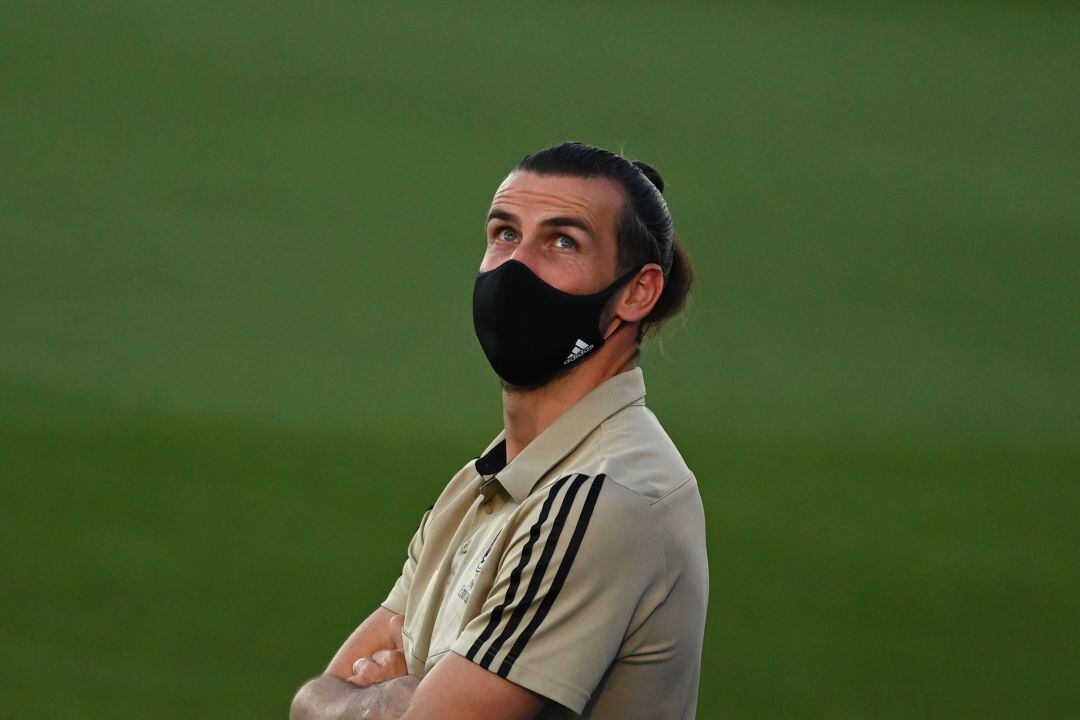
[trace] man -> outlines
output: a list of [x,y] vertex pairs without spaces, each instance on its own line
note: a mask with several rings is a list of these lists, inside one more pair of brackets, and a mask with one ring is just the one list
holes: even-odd
[[644,331],[680,311],[693,279],[688,257],[676,240],[659,173],[647,165],[586,144],[566,143],[526,156],[498,187],[488,216],[487,247],[474,288],[473,307],[477,338],[502,383],[504,430],[451,480],[414,533],[402,573],[388,597],[348,638],[323,675],[308,682],[293,700],[292,719],[367,718],[520,720],[580,716],[601,719],[694,718],[708,593],[704,514],[695,478],[645,403],[642,373],[635,363]]

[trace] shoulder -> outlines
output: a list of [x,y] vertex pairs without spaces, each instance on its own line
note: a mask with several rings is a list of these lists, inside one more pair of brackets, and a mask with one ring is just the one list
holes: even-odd
[[640,496],[642,500],[651,505],[662,501],[669,502],[676,491],[692,486],[696,495],[696,483],[692,472],[677,448],[654,414],[645,405],[631,405],[604,421],[584,444],[583,453],[591,459],[596,468],[613,482]]
[[705,565],[706,519],[697,478],[654,414],[641,403],[627,407],[604,421],[568,460],[566,465],[603,475],[610,491],[606,494],[611,521],[625,528],[624,533],[634,535],[638,544],[651,543],[660,549],[663,564],[671,582],[689,572],[700,578],[708,577]]
[[603,473],[582,469],[561,475],[534,491],[514,512],[508,523],[512,556],[538,554],[542,557],[561,558],[560,564],[568,573],[572,565],[576,572],[588,574],[590,580],[578,578],[574,583],[579,590],[593,583],[636,589],[638,593],[652,584],[666,585],[667,570],[662,541],[653,508],[643,496],[630,490]]
[[567,525],[581,525],[589,528],[592,537],[613,535],[618,536],[627,535],[622,529],[630,527],[642,528],[638,521],[646,521],[650,514],[650,506],[646,498],[615,481],[601,470],[580,466],[573,471],[560,473],[541,485],[519,506],[514,514],[517,523],[553,523],[558,526]]

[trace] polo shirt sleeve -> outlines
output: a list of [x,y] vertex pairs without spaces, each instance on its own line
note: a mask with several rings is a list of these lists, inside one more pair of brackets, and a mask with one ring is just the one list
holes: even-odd
[[499,560],[495,580],[478,616],[468,622],[450,650],[515,683],[525,687],[580,714],[631,632],[644,623],[649,611],[644,605],[667,591],[648,592],[666,584],[666,566],[655,518],[646,499],[603,476],[578,475],[567,476],[528,497],[508,524],[509,540]]
[[382,602],[381,606],[397,614],[404,615],[408,597],[419,556],[424,544],[426,528],[434,506],[430,506],[424,511],[419,525],[412,537],[407,549],[406,559],[400,574],[386,599]]

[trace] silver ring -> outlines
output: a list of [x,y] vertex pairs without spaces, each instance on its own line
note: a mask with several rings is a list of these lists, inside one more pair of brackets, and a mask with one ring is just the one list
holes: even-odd
[[352,671],[354,676],[359,673],[358,666],[369,658],[364,657],[360,657],[353,663],[352,667]]

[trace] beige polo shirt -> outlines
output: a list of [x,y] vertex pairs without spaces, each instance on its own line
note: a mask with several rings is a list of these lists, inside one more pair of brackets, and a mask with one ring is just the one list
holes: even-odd
[[549,699],[539,718],[587,717],[606,720],[694,718],[709,586],[704,513],[696,479],[645,402],[642,371],[637,367],[607,380],[575,404],[507,464],[503,433],[453,477],[432,507],[425,511],[410,543],[402,572],[382,606],[405,616],[403,638],[410,673],[421,677],[451,651]]

